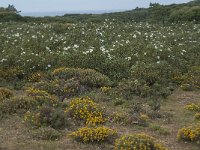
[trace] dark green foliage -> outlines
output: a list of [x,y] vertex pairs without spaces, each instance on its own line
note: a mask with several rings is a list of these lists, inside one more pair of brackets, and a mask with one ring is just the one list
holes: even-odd
[[0,12],[0,22],[16,21],[22,21],[23,19],[20,15],[15,13],[9,12],[3,12],[5,13]]
[[23,19],[23,17],[19,15],[17,9],[13,6],[15,5],[8,5],[8,7],[6,8],[0,7],[0,22],[4,22],[15,21],[22,21]]
[[170,13],[170,9],[168,7],[161,5],[157,3],[153,4],[151,2],[149,10],[150,16],[150,21],[158,23],[161,22],[162,24],[166,24],[165,23],[169,17]]
[[[110,13],[100,14],[65,14],[64,16],[60,17],[59,16],[53,17],[23,17],[18,14],[20,12],[12,5],[10,5],[6,8],[0,8],[0,22],[11,21],[35,22],[52,23],[50,22],[65,23],[92,23],[98,23],[102,22],[106,19],[114,19],[118,21],[119,22],[128,22],[132,21],[139,22],[149,22],[154,23],[167,24],[173,22],[177,23],[181,22],[185,22],[192,21],[199,22],[200,14],[200,4],[198,0],[195,1],[195,0],[188,3],[182,4],[162,5],[158,3],[150,3],[150,4],[149,8],[140,8],[136,7],[135,9],[129,11],[121,12]],[[61,33],[63,28],[62,26],[56,26],[58,27],[54,28],[57,33]]]

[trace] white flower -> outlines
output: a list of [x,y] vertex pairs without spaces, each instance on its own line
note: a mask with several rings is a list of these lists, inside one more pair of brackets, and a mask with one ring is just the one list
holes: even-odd
[[129,61],[131,60],[131,57],[126,57],[125,59]]
[[50,68],[51,66],[51,64],[49,64],[46,66]]
[[80,47],[76,44],[74,44],[74,48],[78,48]]
[[186,50],[182,50],[182,52],[186,52]]
[[17,33],[13,36],[19,37],[20,35],[21,34]]
[[0,62],[3,62],[8,60],[3,58]]

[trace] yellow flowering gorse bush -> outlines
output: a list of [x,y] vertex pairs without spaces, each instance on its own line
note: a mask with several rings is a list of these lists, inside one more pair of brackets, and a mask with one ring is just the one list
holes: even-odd
[[118,133],[114,130],[103,126],[101,127],[94,128],[84,127],[77,130],[79,131],[72,132],[69,136],[73,137],[75,140],[80,141],[85,143],[94,142],[103,142],[110,139]]
[[115,150],[167,150],[167,148],[165,148],[162,144],[156,143],[154,138],[150,136],[143,134],[134,134],[132,135],[126,135],[120,138],[115,141]]
[[190,111],[200,111],[200,105],[198,104],[193,103],[186,105],[185,108],[186,109]]
[[103,117],[103,113],[99,106],[92,100],[91,99],[87,97],[88,98],[79,98],[75,99],[70,102],[70,109],[65,111],[69,111],[70,115],[75,119],[84,120],[87,125],[94,125],[104,123],[106,119]]
[[200,144],[200,126],[192,126],[188,127],[182,128],[178,131],[177,139],[178,137],[178,140],[188,141],[192,142],[196,142],[196,143]]

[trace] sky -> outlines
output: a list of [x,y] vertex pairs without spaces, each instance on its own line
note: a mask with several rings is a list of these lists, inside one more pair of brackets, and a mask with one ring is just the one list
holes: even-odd
[[0,7],[7,7],[9,3],[10,4],[12,4],[18,9],[16,10],[20,10],[23,12],[44,12],[63,11],[76,11],[95,10],[128,10],[133,9],[137,7],[148,7],[151,1],[152,2],[157,2],[161,4],[183,3],[191,1],[192,0],[0,0]]

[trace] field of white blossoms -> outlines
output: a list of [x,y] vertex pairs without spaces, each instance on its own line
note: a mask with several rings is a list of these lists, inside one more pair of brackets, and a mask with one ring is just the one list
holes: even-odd
[[0,23],[0,149],[17,150],[59,150],[63,149],[76,150],[84,149],[91,150],[97,149],[106,150],[199,150],[200,136],[200,100],[200,24],[188,23],[164,25],[132,22],[124,23],[114,20],[106,20],[100,23],[78,23],[74,24],[66,23],[33,23],[11,22]]
[[0,58],[0,67],[19,67],[24,70],[28,71],[41,70],[46,70],[52,68],[63,66],[95,69],[115,79],[121,79],[129,76],[130,68],[135,65],[145,64],[152,64],[165,62],[182,73],[187,72],[190,67],[199,65],[200,51],[199,52],[200,42],[200,24],[184,24],[165,26],[146,24],[148,23],[118,23],[114,21],[105,20],[105,22],[101,24],[40,24],[6,23],[0,23],[0,49],[1,53]]

